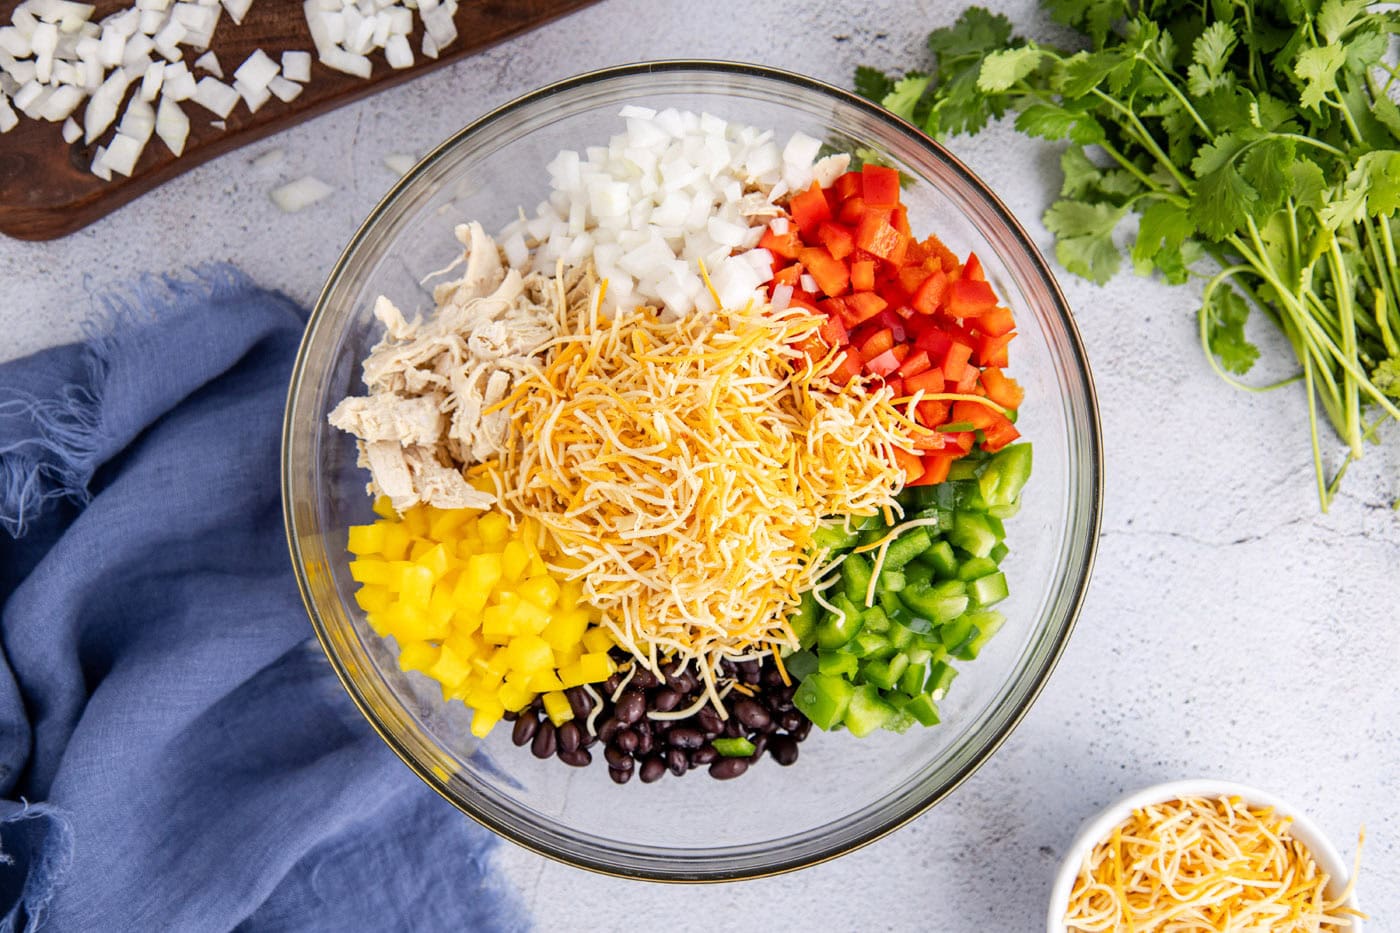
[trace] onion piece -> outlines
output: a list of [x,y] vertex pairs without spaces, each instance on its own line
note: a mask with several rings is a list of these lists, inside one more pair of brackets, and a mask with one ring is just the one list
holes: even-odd
[[285,213],[296,213],[328,197],[334,190],[331,186],[317,178],[308,175],[283,185],[272,191],[270,196],[275,205]]
[[168,96],[162,95],[157,111],[155,125],[155,132],[175,157],[182,155],[189,134],[190,126],[188,117],[176,101]]
[[281,56],[281,66],[282,76],[291,81],[305,83],[310,80],[310,70],[312,58],[309,52],[301,51],[284,51]]
[[222,118],[227,118],[241,98],[239,92],[212,76],[206,76],[198,81],[194,101]]

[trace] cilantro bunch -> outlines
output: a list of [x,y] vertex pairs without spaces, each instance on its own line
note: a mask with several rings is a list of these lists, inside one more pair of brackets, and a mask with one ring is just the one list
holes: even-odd
[[[1391,94],[1400,74],[1386,59],[1400,24],[1400,10],[1359,0],[1044,0],[1053,17],[1080,32],[1086,49],[1069,51],[1017,37],[1005,17],[974,7],[928,37],[933,67],[896,78],[864,66],[856,72],[856,89],[936,137],[975,132],[1010,111],[1020,132],[1051,140],[1066,140],[1062,196],[1045,215],[1061,263],[1070,271],[1102,284],[1119,269],[1124,250],[1139,274],[1159,272],[1172,284],[1204,280],[1198,323],[1202,345],[1218,374],[1236,386],[1259,356],[1243,328],[1252,310],[1279,326],[1296,353],[1302,371],[1287,382],[1304,381],[1319,497],[1325,511],[1347,467],[1387,419],[1400,420],[1400,219],[1400,112]],[[1319,407],[1347,446],[1345,456],[1329,482],[1317,430]],[[1130,213],[1137,218],[1130,246],[1120,250],[1114,236]]]

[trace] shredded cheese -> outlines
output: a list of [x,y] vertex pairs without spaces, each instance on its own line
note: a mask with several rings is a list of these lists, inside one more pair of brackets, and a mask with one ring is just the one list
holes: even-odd
[[1070,933],[1109,931],[1164,933],[1168,931],[1336,931],[1351,928],[1350,917],[1365,917],[1346,905],[1355,882],[1356,871],[1344,891],[1330,900],[1325,891],[1331,878],[1320,870],[1303,844],[1288,834],[1289,819],[1275,814],[1272,809],[1252,806],[1235,796],[1186,798],[1137,809],[1087,855],[1071,894],[1065,922]]
[[785,312],[755,305],[666,321],[654,309],[642,307],[605,317],[595,291],[593,301],[561,303],[553,356],[538,374],[521,381],[511,404],[513,442],[501,462],[506,503],[519,515],[533,517],[550,531],[562,552],[578,563],[575,575],[621,645],[654,672],[665,656],[695,661],[710,698],[716,699],[716,668],[721,657],[799,647],[786,619],[824,569],[811,537],[827,515],[867,515],[899,509],[894,497],[904,480],[891,451],[912,445],[888,394],[836,387],[826,377],[835,364],[809,366],[792,344],[815,331],[820,322],[799,307]]

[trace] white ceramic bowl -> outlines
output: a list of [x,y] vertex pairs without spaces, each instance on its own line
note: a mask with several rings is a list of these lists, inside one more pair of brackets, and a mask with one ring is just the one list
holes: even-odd
[[[1291,818],[1290,834],[1308,848],[1318,866],[1329,875],[1328,895],[1335,898],[1346,885],[1352,868],[1341,856],[1336,848],[1307,815],[1296,807],[1270,793],[1244,784],[1212,779],[1189,779],[1152,785],[1123,797],[1086,821],[1062,861],[1050,897],[1047,918],[1047,933],[1067,933],[1064,920],[1073,886],[1083,860],[1088,852],[1136,809],[1148,805],[1186,797],[1217,798],[1221,796],[1237,796],[1252,804],[1272,807],[1277,813]],[[1346,933],[1362,933],[1362,920],[1354,918]],[[1353,909],[1359,909],[1354,891],[1345,903]]]

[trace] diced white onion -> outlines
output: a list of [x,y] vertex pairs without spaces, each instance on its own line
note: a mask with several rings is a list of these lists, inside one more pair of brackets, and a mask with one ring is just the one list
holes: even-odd
[[301,83],[307,83],[310,79],[311,54],[307,52],[301,51],[284,51],[281,57],[281,63],[282,75],[289,80]]
[[335,189],[314,176],[305,176],[281,186],[271,192],[271,199],[281,211],[288,213],[298,212],[328,197]]
[[197,83],[194,101],[222,118],[227,118],[241,98],[239,92],[212,76],[206,76]]
[[176,101],[168,96],[162,95],[157,111],[155,126],[155,132],[176,157],[182,155],[189,133],[190,125],[188,117]]

